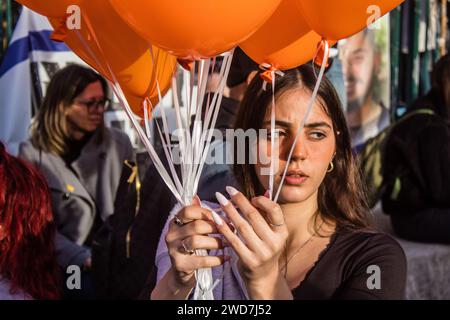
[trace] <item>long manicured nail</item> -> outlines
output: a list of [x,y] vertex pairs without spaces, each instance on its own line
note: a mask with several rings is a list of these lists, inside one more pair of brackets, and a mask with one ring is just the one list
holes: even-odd
[[193,199],[193,203],[198,204],[196,205],[200,205],[201,204],[201,200],[200,199],[196,194]]
[[226,189],[227,193],[232,197],[239,193],[239,191],[233,187],[231,186],[227,186]]
[[216,198],[220,204],[220,205],[224,206],[228,205],[229,201],[226,197],[219,192],[216,192],[215,194]]
[[214,221],[217,225],[221,226],[223,222],[222,219],[216,212],[212,211],[212,216]]

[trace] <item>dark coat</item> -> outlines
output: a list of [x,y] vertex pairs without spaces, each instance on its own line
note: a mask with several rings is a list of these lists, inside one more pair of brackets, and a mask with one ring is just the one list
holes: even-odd
[[393,196],[394,185],[391,183],[382,197],[383,211],[391,215],[409,215],[430,208],[450,208],[450,127],[448,119],[448,110],[449,106],[445,106],[437,93],[432,92],[414,102],[408,110],[408,112],[424,108],[433,110],[435,114],[417,114],[396,125],[390,135],[386,147],[383,177],[388,180],[399,175],[401,187],[397,197]]

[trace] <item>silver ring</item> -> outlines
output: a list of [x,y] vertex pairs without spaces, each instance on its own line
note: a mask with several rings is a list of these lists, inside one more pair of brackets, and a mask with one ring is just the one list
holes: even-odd
[[176,214],[174,217],[174,223],[179,226],[183,226],[184,224],[179,218]]
[[192,255],[196,252],[195,251],[191,249],[192,250],[187,249],[186,245],[185,245],[184,241],[185,240],[181,241],[181,244],[183,248],[184,252],[185,253],[189,255]]

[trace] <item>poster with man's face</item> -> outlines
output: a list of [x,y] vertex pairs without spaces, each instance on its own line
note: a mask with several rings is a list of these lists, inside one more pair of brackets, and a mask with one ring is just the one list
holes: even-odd
[[355,147],[362,145],[368,139],[376,135],[388,125],[390,120],[389,102],[390,92],[390,73],[389,50],[389,31],[388,18],[384,17],[377,23],[357,34],[343,41],[339,47],[340,56],[342,63],[345,86],[347,98],[346,115],[352,138],[352,145]]

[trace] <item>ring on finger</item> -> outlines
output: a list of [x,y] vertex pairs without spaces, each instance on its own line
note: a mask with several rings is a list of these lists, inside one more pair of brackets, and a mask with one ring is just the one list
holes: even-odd
[[181,244],[185,254],[192,255],[196,252],[192,249],[188,249],[185,244],[184,241],[185,240],[181,241]]
[[176,214],[174,217],[174,221],[177,226],[183,226],[184,224],[181,220]]

